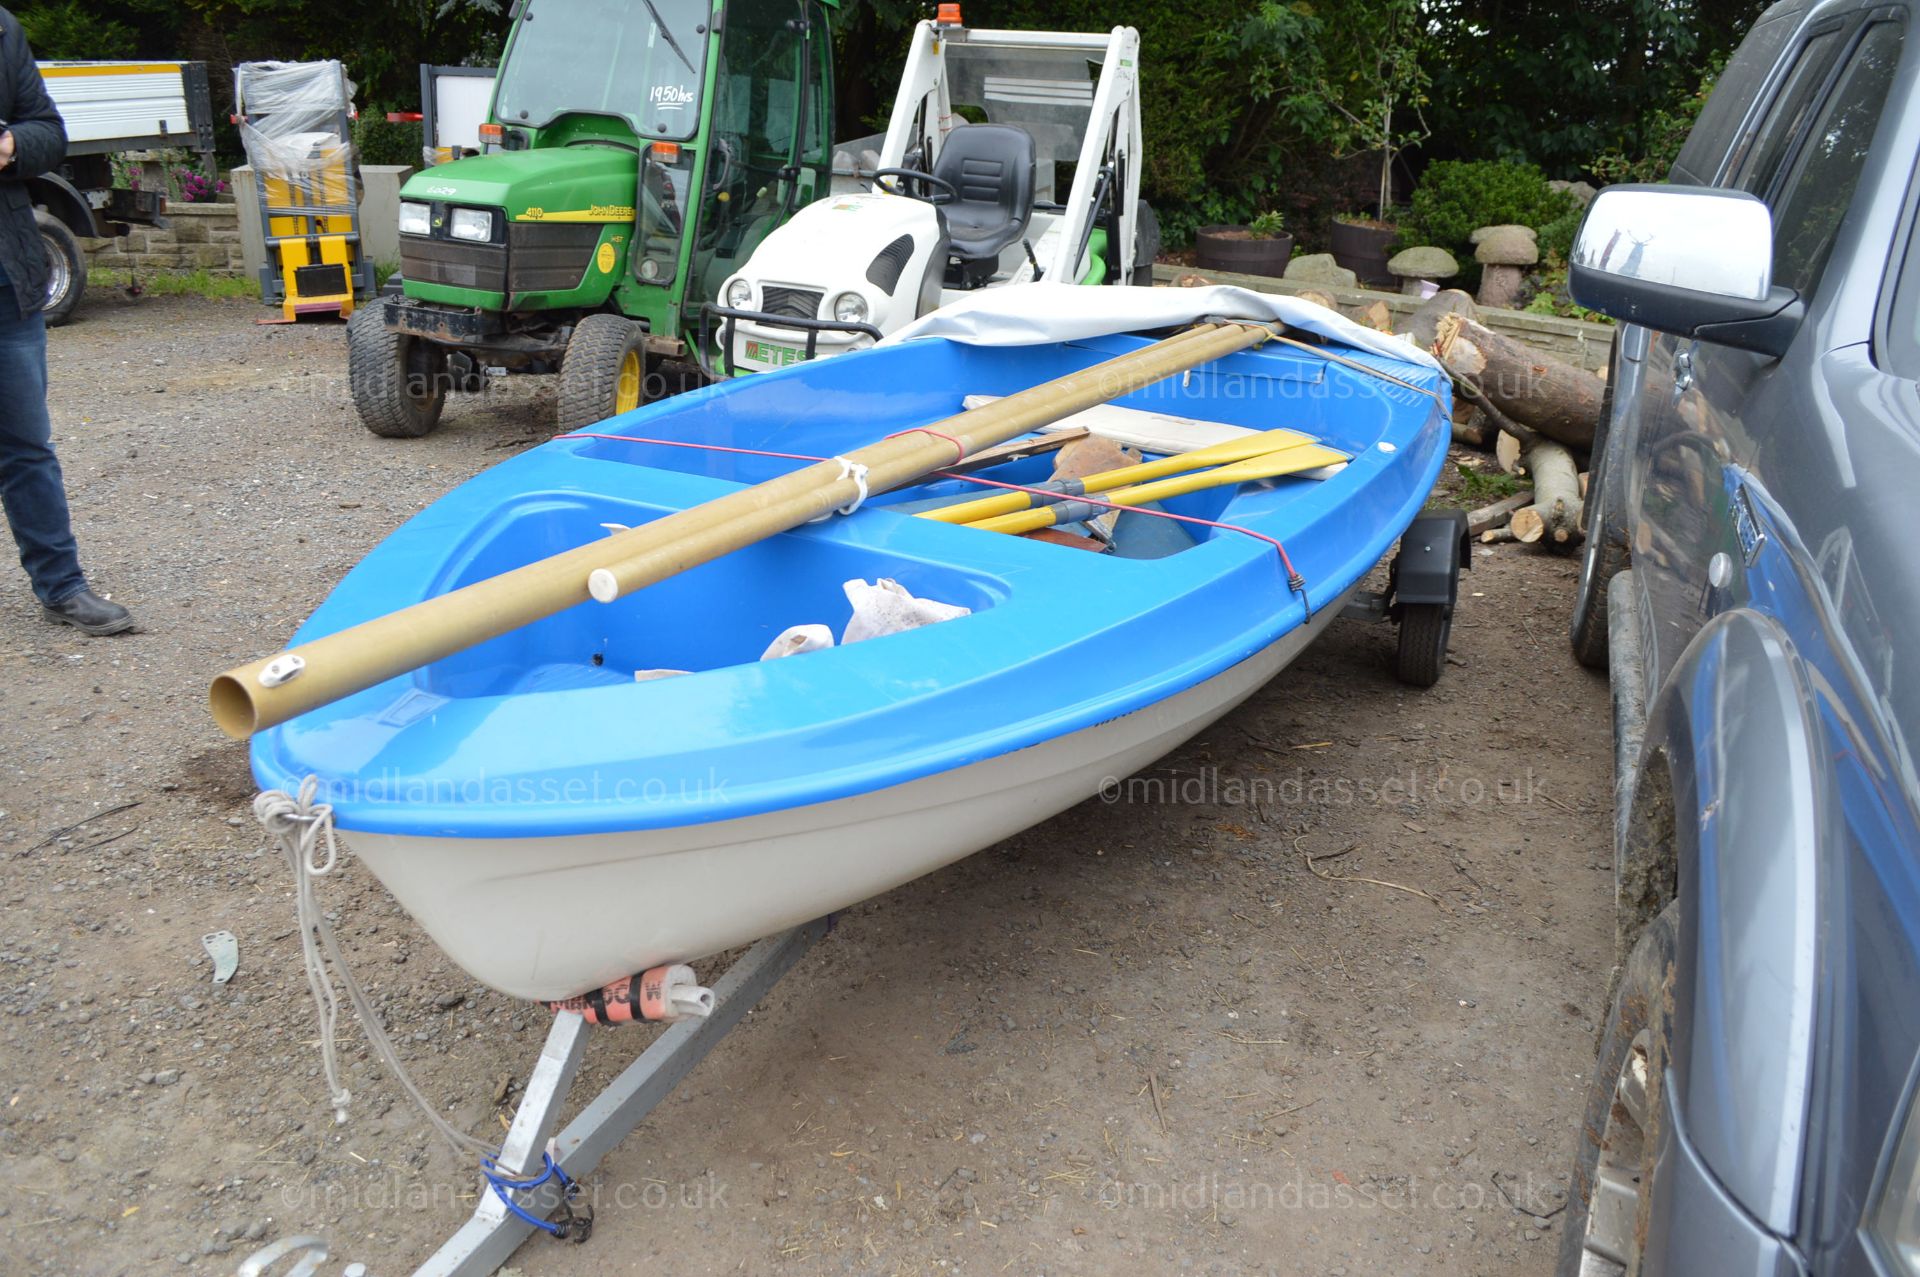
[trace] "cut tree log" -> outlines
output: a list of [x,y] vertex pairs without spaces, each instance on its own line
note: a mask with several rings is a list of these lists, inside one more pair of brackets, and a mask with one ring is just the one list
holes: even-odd
[[1510,475],[1517,475],[1525,471],[1523,456],[1524,445],[1518,437],[1504,430],[1500,430],[1497,434],[1494,447],[1495,457],[1502,471]]
[[1440,291],[1395,325],[1393,331],[1398,335],[1410,336],[1423,349],[1431,349],[1437,338],[1437,326],[1445,316],[1457,314],[1477,320],[1478,310],[1470,295],[1459,289],[1446,289]]
[[1447,314],[1437,319],[1432,352],[1457,379],[1470,380],[1499,412],[1516,423],[1583,452],[1591,447],[1605,384],[1592,373],[1532,349],[1459,314]]
[[1557,548],[1570,546],[1578,541],[1582,503],[1578,488],[1578,478],[1572,457],[1567,448],[1551,440],[1542,439],[1526,451],[1525,462],[1534,484],[1534,503],[1513,513],[1510,524],[1516,539],[1525,543],[1545,543]]
[[1335,300],[1329,294],[1316,290],[1304,290],[1295,295],[1297,300],[1307,302],[1339,313]]
[[1355,317],[1357,321],[1380,332],[1391,334],[1394,330],[1392,313],[1385,302],[1376,301],[1364,309]]
[[1479,538],[1482,544],[1493,544],[1518,540],[1510,524],[1488,529],[1479,534]]
[[1451,431],[1453,440],[1457,443],[1479,449],[1486,449],[1493,439],[1495,428],[1480,407],[1463,397],[1455,400],[1452,413]]
[[1505,526],[1514,513],[1532,505],[1535,501],[1533,490],[1526,490],[1495,503],[1469,512],[1467,518],[1468,535],[1478,535],[1494,528]]

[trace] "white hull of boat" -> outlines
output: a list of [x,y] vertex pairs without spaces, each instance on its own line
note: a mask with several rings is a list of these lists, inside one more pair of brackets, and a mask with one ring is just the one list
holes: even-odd
[[1099,793],[1103,785],[1135,773],[1207,727],[1279,673],[1339,614],[1351,591],[1270,646],[1203,683],[1135,712],[1041,744],[883,790],[741,819],[659,830],[551,837],[486,839],[389,835],[342,829],[340,834],[450,958],[477,979],[509,995],[534,1000],[559,1000],[654,966],[731,948],[887,891],[992,845]]

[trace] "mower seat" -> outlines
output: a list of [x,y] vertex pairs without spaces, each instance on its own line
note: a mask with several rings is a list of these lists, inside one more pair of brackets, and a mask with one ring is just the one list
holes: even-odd
[[1033,137],[1024,129],[1010,125],[968,124],[955,127],[945,138],[932,174],[954,187],[958,197],[939,205],[951,240],[949,283],[959,287],[977,287],[995,274],[1002,249],[1024,237],[1031,217],[1035,186],[1036,147]]

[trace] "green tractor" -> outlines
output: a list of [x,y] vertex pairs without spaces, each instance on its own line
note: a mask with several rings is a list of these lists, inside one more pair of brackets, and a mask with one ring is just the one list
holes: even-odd
[[645,402],[660,359],[689,357],[709,365],[699,337],[701,311],[767,236],[799,208],[830,193],[832,72],[828,0],[517,0],[487,125],[488,152],[428,168],[407,181],[400,195],[401,289],[357,310],[348,324],[350,386],[365,427],[386,437],[421,437],[435,428],[449,392],[479,392],[490,374],[558,371],[558,426],[577,430]]

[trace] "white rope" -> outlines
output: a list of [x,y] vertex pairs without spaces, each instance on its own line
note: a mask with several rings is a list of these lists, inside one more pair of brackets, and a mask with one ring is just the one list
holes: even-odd
[[[869,466],[841,456],[837,456],[831,459],[840,465],[838,480],[853,480],[857,489],[855,497],[848,503],[838,508],[837,513],[843,516],[853,515],[869,497],[868,477]],[[810,523],[824,522],[832,516],[830,512],[811,519]]]
[[[297,798],[277,790],[260,793],[254,800],[255,817],[287,858],[296,880],[296,914],[301,935],[306,978],[315,1003],[325,1075],[337,1123],[345,1123],[351,1094],[340,1082],[334,1041],[339,999],[326,967],[330,961],[373,1050],[408,1095],[457,1154],[492,1153],[492,1146],[458,1130],[440,1116],[408,1074],[365,992],[346,961],[315,895],[315,880],[332,872],[339,860],[330,804],[315,802],[319,779],[311,774],[303,781]],[[316,862],[314,853],[324,849],[324,859]]]
[[865,464],[854,462],[844,457],[834,457],[841,467],[841,479],[853,479],[857,487],[857,494],[851,502],[839,508],[838,513],[844,516],[849,516],[856,512],[868,498],[868,481],[869,467]]

